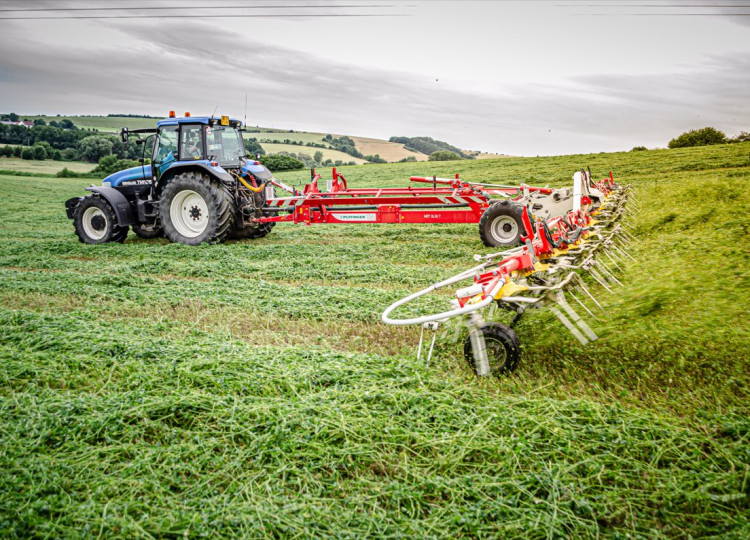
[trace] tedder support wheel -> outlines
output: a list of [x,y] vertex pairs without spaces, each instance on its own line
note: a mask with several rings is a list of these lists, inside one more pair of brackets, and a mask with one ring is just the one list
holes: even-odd
[[159,237],[163,236],[163,229],[152,224],[146,225],[148,224],[135,225],[135,223],[132,227],[133,232],[139,237],[145,239],[150,239]]
[[227,188],[219,181],[197,172],[188,172],[177,175],[171,179],[162,191],[159,212],[164,235],[169,241],[190,245],[197,245],[204,242],[218,243],[224,240],[234,225],[232,198]]
[[485,245],[489,247],[500,247],[509,248],[519,244],[524,230],[522,218],[523,208],[519,205],[508,200],[504,200],[492,204],[484,213],[480,219],[479,224],[479,232],[480,238]]
[[[484,337],[491,373],[496,376],[507,374],[515,370],[520,359],[520,346],[518,338],[514,330],[505,325],[497,323],[485,323],[481,328]],[[467,336],[464,346],[464,356],[471,369],[476,370],[471,341]]]
[[92,194],[83,198],[76,208],[73,222],[77,236],[81,242],[91,244],[100,244],[110,242],[123,242],[128,234],[128,226],[122,227],[118,225],[116,216],[109,203],[98,195]]

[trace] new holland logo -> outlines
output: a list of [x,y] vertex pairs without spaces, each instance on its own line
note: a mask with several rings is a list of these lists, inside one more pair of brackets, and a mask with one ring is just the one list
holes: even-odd
[[331,214],[334,218],[340,221],[355,222],[376,222],[376,213],[372,213],[359,213],[345,214],[341,213]]

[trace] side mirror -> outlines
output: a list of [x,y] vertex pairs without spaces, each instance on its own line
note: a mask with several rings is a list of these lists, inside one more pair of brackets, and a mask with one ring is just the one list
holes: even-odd
[[123,127],[120,134],[121,135],[121,139],[123,143],[127,143],[128,139],[128,129],[127,127]]

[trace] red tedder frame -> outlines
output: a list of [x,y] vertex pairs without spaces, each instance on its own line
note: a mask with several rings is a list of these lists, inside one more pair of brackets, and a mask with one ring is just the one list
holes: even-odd
[[[333,168],[332,179],[324,191],[320,191],[317,184],[322,177],[311,170],[312,181],[303,188],[301,192],[274,180],[273,184],[291,193],[291,196],[267,199],[266,213],[290,212],[288,214],[256,218],[259,223],[288,222],[309,224],[322,223],[335,224],[352,223],[478,223],[485,210],[494,202],[489,198],[490,194],[503,194],[507,197],[520,194],[520,187],[503,186],[498,189],[488,189],[480,184],[463,182],[457,173],[454,179],[431,177],[410,177],[411,182],[433,184],[428,187],[409,186],[402,188],[349,188],[345,177]],[[540,188],[521,186],[524,190],[548,192],[550,188]]]

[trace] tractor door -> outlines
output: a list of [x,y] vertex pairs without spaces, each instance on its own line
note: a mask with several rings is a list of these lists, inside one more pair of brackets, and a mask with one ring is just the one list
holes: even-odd
[[205,152],[203,134],[203,126],[200,124],[184,124],[181,126],[180,139],[180,155],[179,157],[181,161],[199,160],[204,159]]
[[153,172],[156,177],[157,182],[160,180],[161,176],[172,163],[177,160],[178,142],[178,125],[166,126],[160,128],[154,145],[154,150],[152,162],[153,164]]

